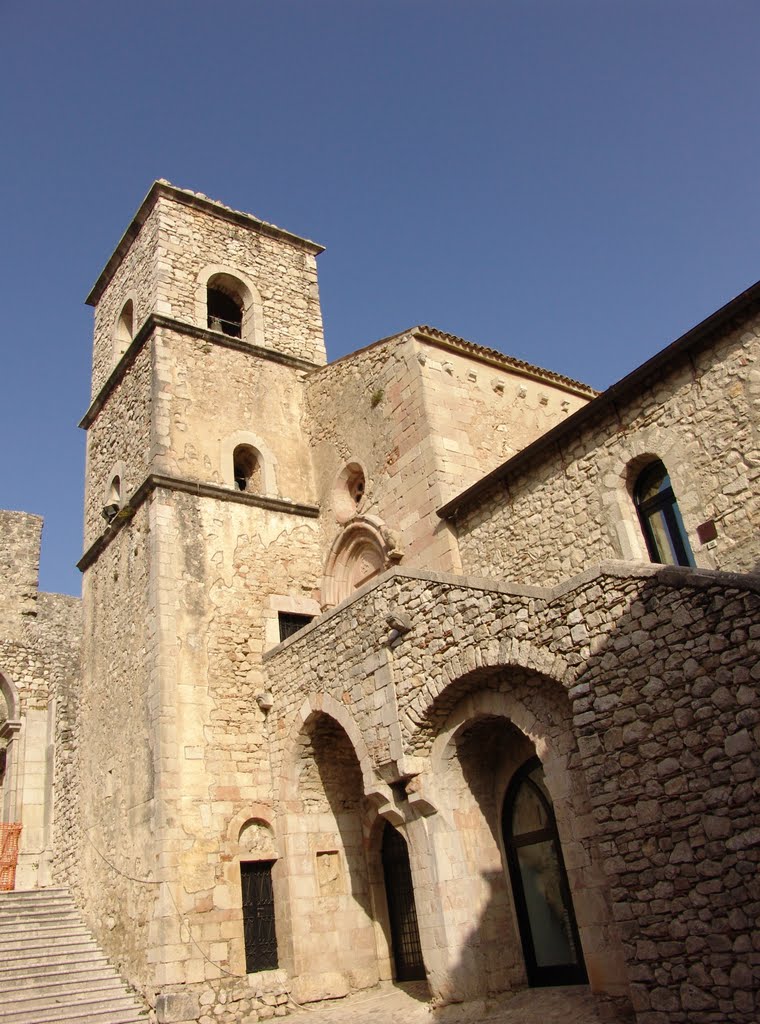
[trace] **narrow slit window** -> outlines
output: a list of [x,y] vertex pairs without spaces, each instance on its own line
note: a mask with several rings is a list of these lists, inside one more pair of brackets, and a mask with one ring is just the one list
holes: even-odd
[[651,560],[657,563],[694,567],[695,563],[692,551],[666,467],[658,460],[648,465],[637,478],[634,490],[634,500]]
[[116,344],[115,353],[117,362],[122,357],[128,348],[132,341],[134,336],[134,312],[132,300],[128,300],[123,307],[117,324],[116,333]]

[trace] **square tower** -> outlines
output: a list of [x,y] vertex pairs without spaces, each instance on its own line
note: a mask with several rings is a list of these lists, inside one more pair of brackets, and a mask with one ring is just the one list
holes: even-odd
[[259,707],[265,628],[280,607],[305,614],[317,613],[320,556],[314,481],[307,442],[301,433],[304,374],[325,363],[315,261],[321,246],[163,181],[155,182],[87,300],[95,307],[92,402],[81,424],[88,430],[83,574],[84,648],[79,747],[84,828],[78,884],[96,934],[130,981],[155,1000],[171,986],[193,986],[245,972],[242,925],[229,925],[239,903],[239,836],[249,828],[251,806],[265,835],[272,799],[265,712]]

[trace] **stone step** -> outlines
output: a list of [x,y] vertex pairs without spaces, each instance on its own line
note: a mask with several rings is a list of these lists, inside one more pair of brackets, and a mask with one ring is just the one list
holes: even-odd
[[97,946],[67,890],[43,890],[36,892],[3,894],[0,900],[0,1024],[146,1024],[145,1012]]
[[[115,969],[103,957],[103,963],[66,963],[54,965],[42,964],[26,969],[26,973],[13,978],[13,992],[18,993],[31,989],[42,989],[49,985],[66,984],[84,985],[92,981],[109,980],[121,983],[121,979]],[[8,995],[3,995],[3,999],[7,999]],[[0,973],[0,984],[2,978]]]
[[46,981],[42,984],[38,978],[32,990],[19,988],[11,993],[3,995],[3,1003],[0,1009],[0,1021],[4,1011],[15,1009],[14,1005],[23,1004],[24,1009],[31,1009],[38,1004],[45,1006],[59,1004],[62,997],[72,997],[78,1000],[113,997],[118,999],[125,996],[123,985],[118,977],[96,977],[87,981],[81,980],[80,974],[68,976],[76,980],[66,980],[64,975],[57,981]]
[[43,962],[39,957],[21,958],[14,960],[4,960],[0,965],[0,1002],[8,987],[15,984],[19,978],[30,978],[54,971],[58,972],[73,969],[94,969],[98,966],[105,966],[109,964],[108,959],[97,949],[89,952],[77,954],[75,958],[68,954],[51,954],[45,957]]
[[[18,961],[22,959],[46,959],[51,946],[49,942],[36,942],[31,940],[2,950],[2,955],[5,961]],[[81,953],[95,952],[97,947],[94,941],[87,932],[85,935],[62,939],[58,939],[52,947],[56,953],[66,953],[71,956]]]
[[61,923],[69,921],[77,922],[81,919],[76,909],[72,908],[54,912],[48,911],[26,911],[22,909],[12,912],[0,913],[0,929],[9,929],[19,925],[43,925],[47,923]]
[[18,944],[36,940],[47,940],[49,944],[68,937],[89,937],[90,933],[83,924],[75,919],[69,922],[52,922],[44,924],[29,924],[21,923],[12,927],[4,928],[0,927],[0,951],[12,944]]
[[122,1000],[99,1000],[83,1001],[76,1004],[60,1004],[56,1006],[26,1008],[6,1013],[0,1007],[0,1023],[5,1024],[146,1024],[146,1016],[141,1014],[134,1001],[126,997]]

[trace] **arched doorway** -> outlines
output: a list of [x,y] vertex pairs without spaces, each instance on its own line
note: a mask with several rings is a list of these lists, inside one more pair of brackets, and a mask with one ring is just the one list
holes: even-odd
[[408,850],[404,837],[389,823],[385,823],[382,840],[382,862],[391,936],[391,943],[396,980],[403,982],[407,981],[424,980],[426,976],[422,954]]
[[551,799],[545,784],[542,764],[538,757],[532,757],[516,772],[505,796],[502,817],[503,836],[529,984],[539,986],[587,983],[587,977]]

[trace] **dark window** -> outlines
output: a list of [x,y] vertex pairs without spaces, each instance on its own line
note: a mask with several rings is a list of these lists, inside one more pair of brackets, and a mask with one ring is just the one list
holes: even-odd
[[241,875],[242,901],[246,961],[246,973],[276,969],[278,965],[277,944],[275,927],[272,870],[275,861],[254,861],[240,863]]
[[694,559],[666,468],[660,460],[647,466],[638,477],[634,489],[634,499],[650,557],[653,562],[686,566],[694,566]]
[[219,331],[234,338],[241,338],[242,332],[243,307],[241,302],[218,288],[209,287],[207,291],[207,326],[212,330]]
[[502,818],[503,835],[529,984],[533,986],[576,984],[585,984],[587,979],[551,798],[545,786],[541,761],[533,757],[516,774],[505,797]]
[[233,453],[233,471],[236,488],[241,491],[255,491],[260,490],[260,466],[257,452],[250,445],[237,445]]
[[313,620],[314,616],[291,613],[279,612],[278,615],[279,622],[280,642],[295,634]]

